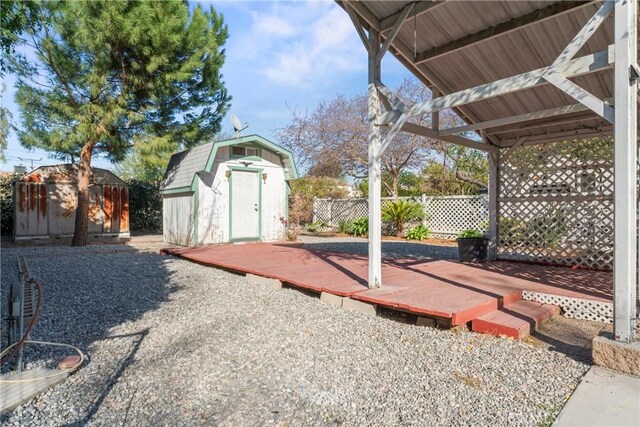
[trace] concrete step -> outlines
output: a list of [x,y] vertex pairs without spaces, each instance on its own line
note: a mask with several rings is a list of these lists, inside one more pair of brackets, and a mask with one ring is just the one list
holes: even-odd
[[559,314],[559,307],[553,305],[543,304],[532,301],[520,301],[506,305],[501,309],[482,315],[472,320],[472,330],[478,332],[499,336],[504,335],[519,340],[528,336],[535,331],[536,326],[546,320]]

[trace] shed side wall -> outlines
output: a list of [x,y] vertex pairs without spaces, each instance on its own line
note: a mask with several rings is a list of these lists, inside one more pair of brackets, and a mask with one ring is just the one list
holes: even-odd
[[178,195],[166,195],[163,199],[163,240],[168,243],[186,246],[190,246],[193,241],[194,222],[193,207],[193,196],[190,194],[182,194]]

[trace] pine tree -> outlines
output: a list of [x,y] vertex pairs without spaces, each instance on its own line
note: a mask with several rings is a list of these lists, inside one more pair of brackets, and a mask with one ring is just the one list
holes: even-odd
[[199,6],[190,11],[187,3],[180,0],[156,1],[115,0],[100,2],[84,1],[44,2],[45,23],[40,31],[30,34],[29,45],[35,52],[36,61],[16,61],[14,65],[18,78],[16,99],[21,109],[20,141],[26,147],[36,147],[79,160],[78,191],[75,228],[72,246],[84,246],[87,241],[90,173],[92,157],[100,154],[115,162],[122,160],[134,144],[141,155],[150,157],[182,148],[188,148],[220,131],[220,122],[229,107],[230,100],[221,78],[220,70],[224,61],[224,44],[228,36],[228,30],[221,17],[212,7],[208,13]]

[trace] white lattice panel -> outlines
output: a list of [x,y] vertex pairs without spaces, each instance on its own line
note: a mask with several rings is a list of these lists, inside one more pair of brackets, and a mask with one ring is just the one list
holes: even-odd
[[486,196],[447,196],[439,197],[427,198],[425,203],[426,221],[426,225],[433,233],[434,237],[455,239],[458,234],[463,230],[468,229],[477,229],[483,231],[487,230],[488,222],[488,200]]
[[[456,196],[428,197],[424,198],[425,224],[432,232],[432,237],[455,239],[459,232],[465,229],[473,229],[486,230],[488,223],[488,198],[484,195],[479,196]],[[366,198],[355,198],[351,199],[314,199],[314,221],[322,221],[328,229],[336,229],[341,222],[349,222],[368,216],[368,202]],[[402,199],[411,200],[417,203],[423,203],[423,198],[400,198]],[[391,201],[388,197],[381,201],[383,206]],[[407,229],[416,224],[406,224]],[[385,230],[390,233],[394,230]]]
[[500,170],[499,213],[498,227],[499,239],[498,256],[503,259],[524,260],[611,270],[613,262],[613,145],[611,139],[597,140],[560,142],[551,144],[518,148],[501,156]]
[[539,303],[555,305],[561,307],[563,316],[570,318],[603,322],[608,323],[613,323],[613,304],[611,303],[581,299],[528,291],[522,291],[522,299],[539,302]]

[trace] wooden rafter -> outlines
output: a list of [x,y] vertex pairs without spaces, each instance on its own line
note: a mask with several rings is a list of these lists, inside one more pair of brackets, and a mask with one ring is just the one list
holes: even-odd
[[440,130],[440,135],[447,135],[458,134],[483,129],[488,129],[531,121],[546,118],[566,115],[586,111],[588,108],[581,104],[574,104],[565,106],[512,116],[476,123],[469,125]]

